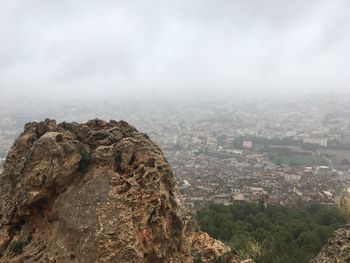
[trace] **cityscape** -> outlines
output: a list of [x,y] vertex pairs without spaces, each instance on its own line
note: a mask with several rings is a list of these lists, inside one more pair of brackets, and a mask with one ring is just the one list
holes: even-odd
[[124,119],[140,131],[148,134],[163,150],[174,171],[185,203],[196,209],[211,203],[231,204],[235,202],[254,202],[266,205],[303,205],[318,203],[331,205],[335,203],[336,197],[350,185],[350,96],[337,96],[333,94],[317,94],[302,97],[254,98],[248,96],[239,98],[185,100],[162,101],[154,99],[135,101],[102,101],[84,102],[78,105],[74,102],[51,101],[28,103],[25,99],[15,105],[9,103],[1,105],[0,120],[0,160],[1,164],[5,161],[5,157],[15,138],[21,133],[26,122],[43,120],[48,117],[60,121],[86,121],[94,118],[107,119]]
[[313,263],[350,262],[350,76],[349,72],[350,50],[350,0],[281,1],[195,1],[17,1],[5,0],[0,2],[1,37],[0,52],[0,263],[70,262],[165,263]]

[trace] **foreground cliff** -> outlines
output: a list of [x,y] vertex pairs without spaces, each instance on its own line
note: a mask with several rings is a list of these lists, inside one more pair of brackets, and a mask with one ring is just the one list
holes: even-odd
[[213,262],[221,260],[228,262],[240,262],[227,246],[199,231],[190,213],[182,206],[172,171],[162,152],[149,138],[125,122],[93,120],[85,124],[67,123],[56,124],[52,119],[37,123],[30,123],[25,126],[25,131],[21,134],[8,154],[0,180],[0,262],[133,262],[137,263],[144,262]]
[[328,242],[322,249],[316,258],[310,261],[310,263],[346,263],[350,262],[350,224],[345,226],[341,227],[333,233]]

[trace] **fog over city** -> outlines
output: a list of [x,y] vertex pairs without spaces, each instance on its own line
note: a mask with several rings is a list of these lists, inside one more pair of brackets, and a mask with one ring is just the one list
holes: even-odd
[[168,95],[228,94],[237,92],[260,93],[264,94],[348,92],[350,80],[349,68],[350,54],[350,2],[346,0],[269,1],[201,1],[189,0],[159,1],[85,1],[5,0],[0,2],[0,86],[1,98],[24,96],[49,98],[57,95],[65,97],[123,96],[128,95],[139,97],[163,94]]
[[350,0],[78,0],[0,0],[0,263],[19,262],[100,262],[191,263],[301,263],[350,262]]

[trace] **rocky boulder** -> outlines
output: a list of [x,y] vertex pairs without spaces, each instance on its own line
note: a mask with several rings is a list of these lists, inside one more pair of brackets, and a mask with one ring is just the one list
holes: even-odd
[[310,263],[346,263],[350,262],[350,225],[347,225],[340,228],[333,233],[328,242],[322,249],[317,256],[317,257],[310,261]]
[[83,124],[65,122],[58,124],[53,120],[48,120],[26,124],[24,132],[20,135],[9,152],[0,179],[0,262],[80,262],[84,263],[101,262],[148,262],[152,263],[163,262],[216,262],[219,258],[229,262],[240,262],[231,250],[224,244],[199,231],[197,225],[190,212],[182,205],[172,170],[159,147],[152,142],[146,134],[141,133],[124,121],[113,121],[107,122],[96,119]]

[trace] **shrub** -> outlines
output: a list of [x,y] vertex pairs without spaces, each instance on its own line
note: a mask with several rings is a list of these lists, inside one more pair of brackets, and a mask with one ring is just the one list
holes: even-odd
[[16,255],[18,255],[22,254],[24,246],[25,246],[25,242],[24,242],[20,240],[18,241],[12,241],[9,247],[12,252]]
[[19,234],[21,231],[21,225],[20,224],[12,226],[9,230],[9,234],[12,236]]
[[201,263],[202,261],[200,256],[196,255],[195,257],[194,255],[193,263]]
[[226,258],[223,256],[218,256],[220,257],[215,257],[214,262],[215,263],[227,263],[228,262]]
[[81,158],[79,164],[79,171],[83,173],[86,173],[91,162],[91,157],[89,153],[84,149],[83,148],[80,152]]
[[344,220],[348,223],[350,223],[350,193],[346,190],[344,190],[340,195],[335,198],[335,202],[337,205],[339,209],[341,215]]

